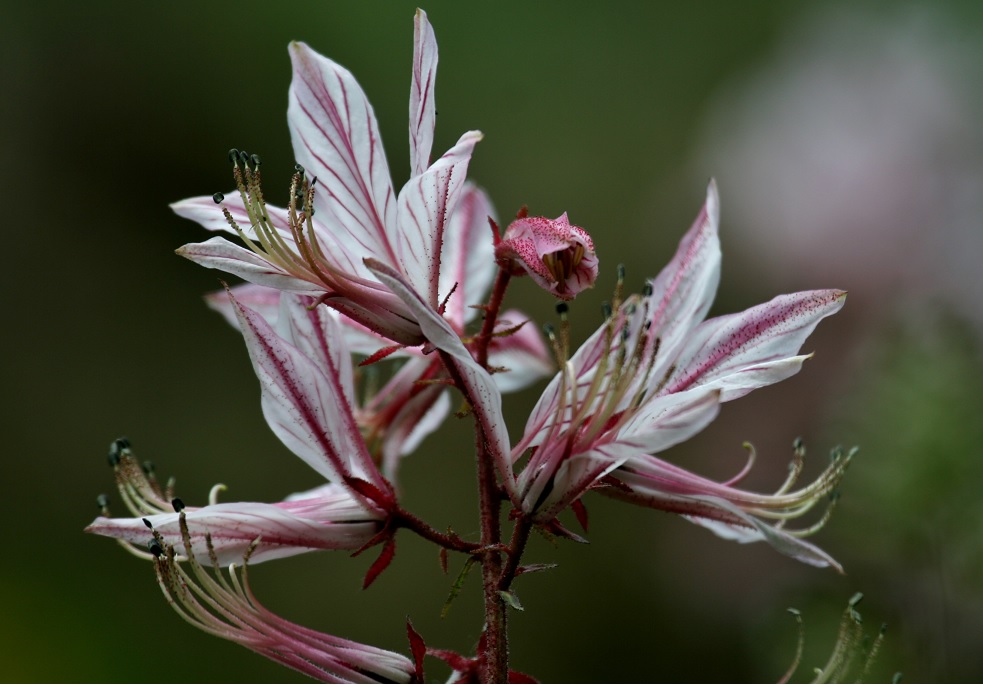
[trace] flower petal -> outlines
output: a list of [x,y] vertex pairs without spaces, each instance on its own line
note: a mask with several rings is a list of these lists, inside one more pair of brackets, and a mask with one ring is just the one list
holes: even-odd
[[[336,487],[331,493],[322,492],[316,497],[273,504],[250,502],[221,503],[198,508],[187,507],[185,511],[195,556],[204,563],[210,563],[205,534],[209,535],[219,564],[241,563],[246,551],[257,538],[262,538],[249,560],[255,563],[321,549],[357,549],[369,541],[379,530],[379,515],[359,505],[350,493],[341,491]],[[143,548],[151,534],[143,520],[149,521],[153,528],[181,553],[187,555],[182,539],[178,513],[148,515],[143,518],[97,518],[85,531],[128,541]]]
[[399,273],[374,260],[366,260],[366,265],[385,284],[403,300],[416,317],[427,340],[435,347],[446,353],[466,386],[464,390],[471,399],[474,411],[483,430],[487,446],[503,480],[503,485],[511,498],[515,500],[515,484],[509,456],[509,440],[502,410],[501,395],[490,375],[475,361],[458,336],[441,316],[424,301],[421,295],[412,289]]
[[388,231],[395,227],[395,202],[387,163],[373,110],[360,86],[350,72],[334,62],[318,54],[303,43],[295,42],[289,46],[294,72],[289,94],[288,121],[296,159],[306,170],[308,177],[318,179],[315,209],[327,213],[333,219],[329,222],[342,244],[357,257],[372,256],[395,264],[395,254]]
[[705,389],[701,387],[687,392],[657,397],[645,402],[618,432],[617,441],[634,447],[643,452],[653,453],[661,451],[686,440],[703,430],[719,413],[721,391],[714,388]]
[[464,188],[464,183],[473,148],[482,137],[481,132],[469,131],[463,135],[455,146],[420,175],[410,179],[400,192],[398,200],[396,243],[399,261],[398,266],[411,286],[423,295],[432,308],[438,307],[438,291],[442,249],[446,230],[451,224],[449,220],[457,205]]
[[492,377],[501,392],[506,393],[518,391],[551,374],[555,368],[554,361],[538,328],[530,321],[528,316],[517,310],[508,310],[500,315],[496,326],[499,330],[512,328],[526,322],[518,330],[506,336],[493,338],[489,346],[489,366],[506,370],[494,373]]
[[239,277],[251,283],[281,290],[318,296],[323,290],[304,280],[284,274],[280,268],[253,252],[230,242],[220,237],[214,237],[202,243],[187,244],[176,250],[177,254],[208,268],[221,270]]
[[271,428],[287,447],[329,480],[340,483],[346,476],[354,476],[368,481],[384,491],[389,489],[369,455],[355,420],[337,369],[322,369],[299,349],[282,339],[260,315],[232,299],[254,368],[262,388],[262,403],[264,414]]
[[476,315],[477,310],[470,306],[482,303],[496,273],[493,242],[489,219],[494,217],[494,210],[486,193],[467,181],[445,230],[441,254],[438,296],[442,303],[453,289],[444,313],[453,326],[460,329]]
[[421,175],[429,166],[436,118],[435,99],[435,85],[438,56],[437,41],[425,11],[417,9],[414,19],[414,39],[413,66],[409,110],[409,130],[411,177]]
[[644,301],[649,308],[651,327],[649,335],[660,340],[659,358],[664,361],[656,366],[656,376],[661,376],[660,370],[666,368],[685,338],[705,317],[713,301],[719,281],[721,254],[718,234],[719,220],[719,198],[715,181],[708,184],[706,201],[692,227],[683,238],[672,260],[651,283],[653,294]]
[[662,395],[680,392],[691,387],[720,387],[723,391],[722,402],[740,397],[757,388],[779,381],[797,372],[806,357],[794,356],[822,318],[837,312],[844,304],[846,293],[838,290],[819,290],[779,296],[769,302],[749,309],[742,313],[719,317],[702,323],[692,334],[676,359],[674,371],[658,394]]

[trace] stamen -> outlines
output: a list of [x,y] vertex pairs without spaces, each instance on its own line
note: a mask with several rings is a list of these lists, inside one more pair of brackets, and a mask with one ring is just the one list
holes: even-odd
[[101,514],[106,517],[110,516],[109,515],[109,508],[110,500],[108,496],[104,494],[99,494],[96,499],[96,502]]
[[220,483],[213,486],[210,490],[208,500],[210,505],[214,505],[218,503],[218,498],[219,494],[227,490],[227,486],[221,483]]
[[220,192],[216,192],[212,197],[214,204],[221,204],[225,198],[224,194]]
[[184,502],[179,498],[174,498],[170,501],[175,512],[181,512],[185,507]]

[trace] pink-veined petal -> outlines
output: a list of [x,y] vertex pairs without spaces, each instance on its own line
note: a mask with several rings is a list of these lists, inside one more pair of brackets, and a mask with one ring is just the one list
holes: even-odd
[[398,272],[378,262],[366,260],[367,267],[395,293],[400,296],[416,317],[427,340],[435,347],[446,353],[466,386],[463,390],[469,395],[476,415],[484,433],[488,449],[502,478],[504,486],[511,498],[515,499],[515,484],[509,454],[509,440],[502,410],[501,395],[490,375],[474,359],[445,319],[427,304],[423,297],[408,284]]
[[462,136],[456,145],[420,175],[410,179],[400,192],[398,200],[397,221],[398,230],[397,237],[398,266],[408,282],[435,309],[438,305],[438,288],[445,231],[451,224],[450,219],[461,196],[473,148],[483,135],[478,131],[469,131]]
[[340,483],[347,476],[354,476],[368,481],[384,491],[388,489],[366,448],[339,377],[327,374],[296,347],[283,340],[260,315],[233,301],[242,331],[256,373],[261,385],[264,416],[272,429],[285,445],[328,480]]
[[769,302],[749,309],[742,313],[719,317],[702,323],[691,335],[676,360],[674,372],[659,394],[677,393],[696,385],[719,387],[724,391],[722,402],[738,398],[759,387],[784,379],[798,370],[804,357],[794,357],[820,320],[838,311],[844,304],[846,293],[838,290],[819,290],[779,296]]
[[556,471],[552,479],[552,490],[541,502],[530,501],[527,496],[524,506],[531,507],[526,511],[534,511],[539,520],[548,521],[554,518],[567,507],[589,490],[600,480],[626,462],[636,451],[633,447],[614,443],[603,445],[564,460]]
[[348,250],[358,256],[369,256],[395,263],[395,253],[388,233],[395,225],[395,202],[387,163],[373,110],[360,86],[349,71],[312,50],[305,43],[295,42],[289,46],[294,72],[289,94],[288,121],[296,159],[305,168],[309,178],[317,178],[314,208],[330,214],[333,231]]
[[679,346],[693,328],[703,320],[710,308],[719,283],[721,254],[718,232],[719,222],[719,198],[715,182],[711,180],[707,189],[706,201],[692,227],[683,238],[672,260],[651,283],[653,294],[646,300],[652,323],[649,336],[661,339],[655,375],[668,366],[667,360],[672,360]]
[[[204,564],[210,563],[205,536],[209,535],[220,566],[241,562],[248,548],[258,538],[262,538],[249,560],[254,563],[322,549],[358,549],[377,533],[380,526],[378,514],[358,505],[350,493],[340,498],[336,492],[330,496],[323,495],[273,504],[254,502],[221,503],[198,508],[189,507],[184,509],[195,556]],[[124,540],[144,548],[151,534],[144,522],[144,518],[181,554],[187,555],[181,536],[178,513],[147,515],[142,518],[97,518],[85,531]]]
[[433,29],[428,20],[426,12],[418,8],[414,18],[414,42],[412,76],[409,107],[409,132],[411,177],[422,174],[429,165],[434,133],[436,112],[435,103],[435,86],[438,57],[438,49]]
[[494,210],[486,193],[467,181],[460,198],[445,230],[441,255],[438,297],[441,302],[454,290],[447,303],[444,315],[454,326],[463,330],[463,326],[474,318],[478,311],[470,305],[482,304],[497,270],[494,259],[494,248],[489,218],[494,219]]
[[280,290],[313,295],[320,295],[324,290],[304,280],[285,274],[282,269],[249,250],[234,244],[221,237],[214,237],[202,243],[187,244],[176,250],[177,254],[205,267],[225,271],[252,283]]
[[327,377],[337,377],[348,406],[355,407],[354,380],[350,353],[339,321],[340,315],[321,305],[317,305],[313,298],[284,293],[280,301],[280,309],[275,329],[283,339],[295,346],[318,366]]

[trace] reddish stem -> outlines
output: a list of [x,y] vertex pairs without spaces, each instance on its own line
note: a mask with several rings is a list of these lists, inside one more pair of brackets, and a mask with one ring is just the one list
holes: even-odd
[[497,319],[511,275],[506,268],[500,267],[487,304],[485,308],[485,316],[482,329],[476,339],[476,360],[483,368],[488,369],[488,351]]

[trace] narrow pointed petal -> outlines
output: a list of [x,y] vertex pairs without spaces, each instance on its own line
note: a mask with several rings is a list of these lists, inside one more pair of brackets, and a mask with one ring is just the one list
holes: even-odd
[[472,400],[473,408],[484,433],[489,451],[502,477],[504,488],[515,501],[515,483],[509,455],[509,440],[502,410],[501,395],[490,375],[476,362],[446,320],[427,304],[421,296],[395,271],[378,262],[367,260],[366,264],[373,273],[406,303],[418,320],[425,336],[432,345],[448,355],[466,385],[464,389]]
[[838,290],[821,290],[784,295],[739,314],[723,316],[704,322],[691,335],[677,358],[674,372],[659,394],[671,394],[696,386],[719,387],[724,391],[722,402],[738,398],[759,387],[782,380],[798,371],[804,358],[795,356],[806,339],[813,331],[820,320],[838,311],[844,305],[846,293]]
[[271,428],[287,447],[329,480],[339,483],[349,476],[361,478],[384,490],[388,489],[372,461],[355,421],[339,376],[328,375],[296,347],[283,340],[261,316],[232,299],[255,371],[260,381],[264,414]]
[[[719,198],[715,182],[711,181],[707,189],[706,201],[692,227],[681,241],[676,253],[671,261],[651,283],[653,293],[647,301],[652,324],[649,335],[660,339],[660,359],[672,359],[676,350],[689,333],[704,319],[714,299],[719,282],[721,254],[718,232],[719,222]],[[656,369],[666,367],[661,363]]]
[[745,524],[747,528],[697,516],[686,516],[687,519],[710,530],[722,538],[742,543],[764,541],[783,554],[804,563],[821,568],[830,566],[840,573],[844,573],[843,567],[830,555],[815,545],[805,540],[788,534],[781,530],[762,521],[723,499],[710,496],[692,496],[692,500],[705,503],[728,512]]
[[251,283],[285,291],[314,295],[319,295],[324,291],[307,281],[285,274],[282,269],[249,250],[234,244],[221,237],[214,237],[202,243],[187,244],[176,250],[177,254],[205,267],[220,270],[237,276]]
[[[349,493],[340,496],[337,490],[329,496],[322,494],[315,498],[271,504],[255,502],[220,503],[196,509],[188,507],[185,512],[195,555],[206,564],[210,561],[205,537],[209,535],[220,566],[241,562],[247,550],[257,538],[262,538],[249,559],[254,563],[298,554],[314,550],[340,549],[355,550],[368,542],[380,529],[379,515],[359,505]],[[143,520],[148,521],[159,534],[181,554],[186,555],[179,524],[179,514],[175,512],[136,518],[97,518],[85,531],[124,540],[143,548],[151,534]]]
[[[251,225],[251,220],[238,191],[232,191],[224,196],[221,204],[216,204],[212,196],[202,196],[185,199],[171,204],[171,209],[179,216],[196,222],[209,231],[237,234],[224,215],[223,208],[227,209],[240,228],[250,237],[255,237],[255,232]],[[265,210],[271,225],[277,229],[284,240],[293,245],[293,239],[285,209],[267,204]]]
[[551,492],[539,503],[526,498],[527,511],[534,511],[538,520],[548,521],[554,518],[567,507],[596,485],[599,481],[625,463],[636,451],[633,447],[614,443],[602,445],[563,461],[553,476]]
[[294,72],[289,94],[288,119],[296,160],[306,169],[308,177],[318,179],[315,208],[329,213],[338,223],[331,222],[341,241],[348,247],[359,252],[358,257],[371,255],[394,263],[395,257],[387,227],[395,226],[395,202],[388,168],[373,110],[360,86],[349,71],[315,52],[303,43],[295,42],[289,46]]
[[433,29],[428,20],[426,12],[418,8],[414,18],[414,39],[413,64],[409,111],[409,129],[411,178],[421,174],[429,167],[436,117],[435,94],[435,86],[438,57],[438,49]]
[[464,189],[464,183],[473,148],[483,135],[479,132],[471,131],[464,134],[455,146],[420,175],[410,179],[399,193],[397,219],[398,232],[397,237],[398,267],[415,290],[423,295],[432,308],[438,307],[438,291],[441,257],[446,230],[451,224],[450,219]]
[[445,310],[445,317],[456,327],[462,327],[474,318],[477,312],[471,305],[482,304],[495,276],[494,248],[489,218],[494,219],[494,210],[486,193],[467,181],[445,231],[440,261],[440,274],[438,286],[438,298],[441,302],[453,291]]

